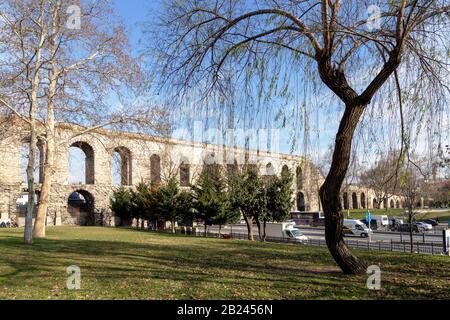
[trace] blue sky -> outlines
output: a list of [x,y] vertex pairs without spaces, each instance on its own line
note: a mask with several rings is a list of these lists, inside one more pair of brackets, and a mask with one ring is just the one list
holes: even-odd
[[[319,95],[323,95],[323,106],[318,107],[316,102],[322,100],[322,98],[313,97],[312,102],[308,104],[309,129],[309,145],[307,150],[305,150],[303,138],[303,123],[298,121],[296,135],[297,141],[295,145],[292,144],[291,135],[293,130],[292,125],[284,129],[280,128],[280,132],[279,151],[283,153],[292,153],[300,155],[305,155],[315,161],[326,152],[334,141],[340,118],[343,111],[343,106],[332,95],[328,89],[323,88]],[[117,14],[122,17],[130,31],[130,38],[136,53],[143,51],[139,41],[142,35],[141,31],[142,24],[146,21],[153,21],[158,17],[158,13],[162,11],[162,5],[165,0],[156,0],[152,1],[144,0],[113,0]],[[373,161],[375,157],[373,148],[367,147],[365,143],[359,144],[361,156],[364,161]],[[295,105],[294,101],[286,107],[286,114],[290,115],[291,110],[301,107]],[[196,118],[192,114],[188,127],[192,127],[195,121],[203,121],[206,119]],[[251,125],[256,129],[265,128],[264,120]],[[396,126],[394,117],[390,125]],[[186,125],[180,122],[177,127],[183,127]],[[383,146],[378,143],[377,148],[383,148]],[[214,124],[215,118],[209,120]],[[301,96],[301,88],[297,94]],[[389,117],[386,113],[385,117],[386,121]],[[384,147],[388,145],[384,141]],[[275,114],[271,115],[275,119]],[[426,148],[426,143],[422,143]],[[382,144],[383,140],[378,142]],[[358,145],[357,141],[354,146]]]
[[[129,0],[114,0],[115,8],[119,16],[123,18],[130,32],[130,38],[135,51],[138,52],[143,48],[140,44],[142,22],[152,20],[152,17],[157,17],[162,8],[163,1]],[[335,131],[330,122],[337,121],[336,117],[329,117],[329,115],[321,115],[323,120],[319,119],[319,124],[312,124],[312,131],[320,131],[319,137],[314,133],[310,143],[309,152],[315,152],[312,156],[317,155],[317,150],[326,150],[334,136]],[[292,128],[280,129],[280,134],[279,151],[283,153],[291,153],[292,149],[294,154],[304,154],[305,152],[303,145],[303,137],[298,136],[298,143],[293,147],[290,137]],[[266,127],[262,124],[256,124],[256,129]],[[316,119],[316,113],[310,115],[311,118]],[[192,121],[205,119],[194,119]],[[299,131],[299,135],[303,134]]]

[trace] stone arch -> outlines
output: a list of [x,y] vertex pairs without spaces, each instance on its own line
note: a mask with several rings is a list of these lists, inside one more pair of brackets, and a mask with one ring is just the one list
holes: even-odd
[[349,205],[348,194],[349,193],[345,192],[343,194],[343,206],[344,210],[348,210],[349,209]]
[[217,153],[213,152],[206,151],[203,155],[203,164],[206,165],[214,165],[219,164],[218,158],[217,160],[216,154]]
[[395,204],[393,199],[391,199],[390,202],[390,208],[395,208]]
[[273,165],[270,161],[269,164],[268,162],[265,168],[265,175],[270,176],[276,175],[275,174],[275,170]]
[[159,155],[156,154],[152,154],[150,158],[151,177],[150,177],[152,182],[158,184],[162,183],[161,182],[161,159]]
[[103,225],[103,217],[95,213],[95,199],[93,195],[89,192],[85,190],[79,189],[70,193],[67,199],[67,210],[69,214],[70,224],[82,226],[99,226]]
[[359,208],[358,203],[358,198],[356,192],[353,192],[352,195],[352,209],[357,209]]
[[388,199],[386,198],[384,198],[383,203],[383,209],[387,209],[388,207]]
[[379,209],[377,200],[375,197],[373,200],[373,209]]
[[[69,147],[69,161],[68,172],[69,176],[68,179],[70,184],[91,185],[95,183],[95,175],[94,171],[95,165],[95,155],[93,147],[89,144],[85,142],[81,141],[73,142]],[[77,160],[82,161],[82,167],[76,169],[76,165],[74,162]],[[76,158],[81,157],[80,154],[77,155],[75,150],[79,150],[83,157],[81,160]],[[80,175],[76,172],[78,169],[82,169],[84,174]]]
[[306,211],[306,205],[304,193],[300,192],[298,192],[297,195],[297,210],[302,212]]
[[364,192],[362,192],[360,196],[361,200],[360,198],[361,204],[361,208],[364,209],[366,208],[366,197]]
[[281,172],[283,174],[288,174],[289,172],[289,167],[287,165],[283,165]]
[[399,209],[400,207],[400,202],[398,199],[396,202],[396,208]]
[[117,147],[113,150],[112,158],[113,164],[112,166],[113,184],[120,184],[126,186],[132,186],[132,155],[130,150],[125,147],[121,146]]
[[297,190],[299,190],[303,189],[303,172],[301,167],[299,165],[296,170],[296,178]]
[[182,158],[181,161],[179,169],[180,179],[180,186],[185,187],[189,187],[190,185],[190,167],[189,160],[186,158]]

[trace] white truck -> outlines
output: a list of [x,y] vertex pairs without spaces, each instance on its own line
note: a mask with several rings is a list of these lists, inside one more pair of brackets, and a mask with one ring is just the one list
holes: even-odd
[[387,228],[389,225],[389,219],[387,215],[373,215],[372,218],[372,220],[376,220],[378,228]]
[[368,237],[370,232],[372,232],[366,225],[359,220],[345,219],[344,220],[344,235],[354,235],[366,238],[367,237]]
[[287,238],[298,241],[306,241],[309,239],[301,233],[299,229],[295,228],[295,223],[291,222],[284,222],[282,223],[266,223],[266,234],[267,238],[283,238],[283,239]]

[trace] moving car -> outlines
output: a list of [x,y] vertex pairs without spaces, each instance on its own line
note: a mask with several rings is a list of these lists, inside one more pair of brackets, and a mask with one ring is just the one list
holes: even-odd
[[298,241],[306,241],[309,239],[305,235],[300,232],[300,230],[294,227],[296,225],[292,222],[285,222],[281,223],[266,223],[266,232],[267,238],[287,238]]
[[359,220],[344,219],[344,235],[354,235],[362,237],[368,237],[370,232],[373,232],[366,225]]
[[433,226],[430,224],[422,222],[416,222],[415,225],[416,225],[420,228],[426,231],[429,231],[433,229]]
[[438,226],[439,224],[436,220],[432,219],[427,219],[422,222],[429,224],[433,226]]
[[402,219],[394,218],[393,218],[389,220],[389,222],[390,230],[394,231],[398,231],[400,227],[400,226],[404,224],[404,222]]
[[[400,232],[404,232],[408,233],[410,230],[410,225],[409,223],[405,223],[398,226],[396,231]],[[413,229],[412,231],[417,233],[419,232],[423,232],[423,229],[419,226],[417,224],[413,224]]]

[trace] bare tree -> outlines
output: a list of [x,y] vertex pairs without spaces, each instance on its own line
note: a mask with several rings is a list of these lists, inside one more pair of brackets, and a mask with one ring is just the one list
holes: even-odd
[[402,170],[400,178],[401,192],[404,197],[407,210],[405,214],[409,225],[410,245],[410,252],[413,253],[414,251],[413,237],[414,227],[414,223],[418,212],[415,210],[417,201],[420,199],[422,190],[421,189],[423,182],[424,178],[420,174],[420,168],[416,167],[412,162],[408,162],[405,168]]
[[33,19],[18,19],[14,16],[6,15],[7,5],[3,4],[0,9],[1,25],[0,41],[2,58],[1,65],[1,82],[0,103],[7,109],[8,113],[19,117],[30,126],[29,149],[27,172],[28,196],[28,205],[25,224],[24,240],[26,244],[32,244],[32,220],[35,209],[35,191],[34,170],[38,137],[37,128],[37,119],[41,92],[42,76],[44,61],[44,48],[47,30],[44,24],[44,14],[45,8],[44,1],[36,1],[32,3],[15,2],[14,6],[28,16],[33,14]]
[[[380,203],[388,201],[391,196],[395,195],[399,188],[399,184],[398,180],[400,167],[398,152],[392,152],[385,157],[383,157],[370,168],[361,173],[360,178],[360,183],[366,187],[374,190],[378,207],[380,209]],[[389,206],[385,206],[386,211]]]
[[[315,66],[315,73],[321,80],[341,101],[343,112],[336,138],[332,163],[326,181],[319,191],[326,218],[326,241],[332,255],[343,271],[349,275],[365,272],[364,264],[350,252],[344,241],[342,233],[343,218],[339,193],[348,169],[354,133],[364,112],[376,95],[382,95],[385,82],[397,82],[400,89],[404,79],[411,77],[420,78],[419,93],[428,88],[426,94],[436,94],[445,87],[444,76],[448,75],[445,53],[445,41],[448,30],[448,12],[450,7],[446,1],[426,0],[405,0],[393,2],[379,2],[374,15],[368,15],[369,1],[342,1],[338,0],[304,1],[284,0],[258,1],[222,0],[208,1],[196,0],[178,1],[174,0],[165,5],[165,12],[158,26],[152,26],[152,39],[158,39],[157,44],[162,83],[182,94],[194,88],[202,88],[203,98],[217,91],[226,99],[230,92],[243,91],[246,85],[258,83],[258,92],[270,95],[283,69],[288,73],[303,73]],[[239,86],[230,89],[230,81]],[[406,68],[398,69],[403,61]],[[305,73],[315,82],[310,73]],[[431,84],[435,90],[429,90]]]
[[[67,144],[68,140],[56,141],[56,125],[58,121],[78,124],[84,127],[69,139],[106,127],[127,130],[152,132],[157,131],[164,113],[153,108],[143,99],[137,99],[145,96],[145,79],[140,58],[132,56],[127,34],[123,23],[116,17],[110,0],[91,1],[45,0],[30,0],[26,1],[8,0],[2,4],[0,14],[2,19],[0,44],[2,49],[1,72],[7,76],[0,96],[2,105],[10,112],[29,123],[31,139],[29,163],[34,163],[33,159],[36,147],[36,135],[42,138],[45,152],[39,202],[33,233],[33,237],[45,237],[45,227],[53,175],[55,168],[54,158],[58,144]],[[28,175],[29,198],[33,196],[33,183],[31,170]],[[34,80],[27,86],[22,85],[24,79],[34,74]],[[117,102],[116,106],[107,105],[114,97]],[[20,102],[30,100],[25,108]],[[13,90],[8,89],[7,85],[13,85]],[[29,201],[30,211],[33,202]],[[39,107],[36,102],[39,98]]]

